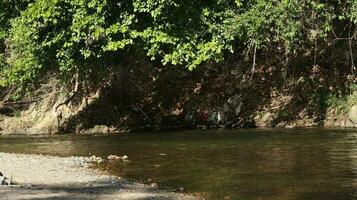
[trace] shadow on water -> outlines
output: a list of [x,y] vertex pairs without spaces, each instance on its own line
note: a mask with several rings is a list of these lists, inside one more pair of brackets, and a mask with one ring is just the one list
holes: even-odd
[[203,131],[195,131],[164,133],[132,134],[113,136],[65,136],[43,137],[4,136],[0,138],[0,151],[23,153],[38,153],[65,156],[72,155],[86,155],[93,154],[105,157],[110,154],[129,155],[130,162],[107,162],[99,167],[112,173],[129,179],[146,183],[158,183],[160,187],[182,190],[191,193],[197,193],[212,199],[357,199],[357,134],[356,130],[320,129],[288,130],[271,129],[273,130]]
[[16,186],[6,187],[1,188],[0,193],[1,199],[16,199],[39,200],[43,199],[50,200],[86,200],[109,199],[122,199],[159,200],[169,200],[170,198],[164,195],[160,194],[157,190],[149,188],[143,188],[139,189],[126,186],[125,184],[117,185],[110,182],[93,182],[83,185],[76,183],[71,183],[64,185],[37,186],[33,187],[20,187]]

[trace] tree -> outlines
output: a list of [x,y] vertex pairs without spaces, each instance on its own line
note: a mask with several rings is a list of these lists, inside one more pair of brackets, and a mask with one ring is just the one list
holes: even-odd
[[15,84],[25,86],[41,78],[45,73],[54,72],[67,81],[76,74],[83,77],[89,74],[107,70],[109,65],[114,65],[118,59],[125,59],[125,54],[131,49],[138,49],[145,52],[152,60],[158,60],[164,65],[186,66],[190,71],[202,64],[213,62],[219,62],[233,54],[241,55],[246,54],[254,58],[253,67],[257,50],[269,52],[273,49],[283,49],[279,53],[287,55],[303,48],[311,48],[316,40],[333,41],[332,35],[343,36],[347,34],[334,28],[348,24],[355,30],[357,18],[356,10],[357,0],[334,1],[300,0],[199,0],[195,1],[181,0],[128,0],[124,1],[106,0],[36,0],[29,4],[30,1],[11,1],[2,0],[3,8],[9,7],[17,11],[12,14],[4,9],[1,12],[1,38],[9,41],[9,46],[6,50],[10,56],[6,60],[8,66],[2,68],[3,85]]

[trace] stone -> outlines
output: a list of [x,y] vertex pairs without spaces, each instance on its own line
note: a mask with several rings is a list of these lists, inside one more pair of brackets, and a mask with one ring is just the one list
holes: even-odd
[[108,158],[108,160],[124,160],[124,161],[128,159],[128,156],[125,155],[121,157],[116,155],[109,155]]
[[259,116],[254,117],[255,124],[259,127],[263,127],[264,128],[268,127],[272,127],[272,124],[274,119],[274,115],[272,113],[268,112],[267,112],[262,115],[257,115]]
[[296,124],[297,123],[291,123],[293,124],[289,124],[284,127],[288,129],[293,129],[297,127]]
[[12,183],[12,181],[11,180],[7,178],[2,175],[1,177],[0,175],[0,185],[11,185]]
[[5,185],[11,185],[12,183],[10,179],[5,179],[4,184]]
[[98,157],[94,155],[90,157],[90,161],[98,164],[102,163],[105,161],[100,157]]
[[128,156],[124,155],[122,158],[123,160],[127,160],[128,158]]
[[83,130],[82,129],[81,134],[103,134],[110,133],[110,129],[111,130],[108,126],[104,125],[97,125],[95,127],[85,130]]
[[117,160],[121,158],[120,156],[114,155],[109,155],[108,158],[108,160]]

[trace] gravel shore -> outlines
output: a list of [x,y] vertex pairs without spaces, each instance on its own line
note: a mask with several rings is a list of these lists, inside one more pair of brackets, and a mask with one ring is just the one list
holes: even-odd
[[0,171],[8,178],[12,179],[17,184],[13,186],[0,186],[0,199],[16,200],[55,199],[62,199],[67,200],[78,199],[83,200],[96,199],[121,200],[138,199],[142,200],[157,199],[175,199],[190,200],[196,199],[190,196],[178,193],[163,191],[156,188],[141,184],[129,182],[117,177],[104,174],[102,172],[89,168],[91,159],[86,157],[68,157],[64,158],[52,156],[35,155],[0,153]]

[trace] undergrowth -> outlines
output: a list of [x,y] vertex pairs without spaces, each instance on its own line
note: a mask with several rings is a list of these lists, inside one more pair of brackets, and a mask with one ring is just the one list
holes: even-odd
[[357,104],[357,85],[353,85],[349,87],[351,92],[349,95],[341,96],[330,94],[327,97],[326,102],[329,109],[333,111],[338,115],[345,114],[347,114],[352,107]]

